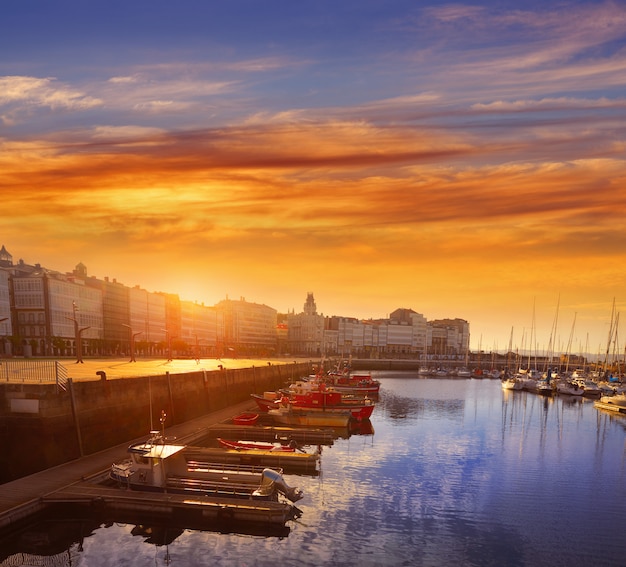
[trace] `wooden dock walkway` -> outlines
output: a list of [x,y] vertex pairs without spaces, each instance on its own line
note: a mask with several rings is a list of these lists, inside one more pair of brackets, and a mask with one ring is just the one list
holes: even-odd
[[[137,439],[85,457],[0,485],[0,529],[25,518],[43,508],[45,496],[80,481],[97,476],[110,468],[111,464],[127,458],[127,449],[130,444],[143,439]],[[235,415],[251,409],[251,403],[248,401],[216,411],[196,419],[166,429],[165,433],[167,437],[176,439],[179,443],[190,444],[206,435],[206,429],[212,425],[225,422]]]

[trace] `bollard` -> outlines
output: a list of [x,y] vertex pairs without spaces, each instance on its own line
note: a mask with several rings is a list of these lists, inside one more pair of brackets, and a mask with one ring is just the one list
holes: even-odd
[[97,370],[96,375],[100,376],[100,378],[102,381],[106,381],[106,372],[104,371],[98,371]]

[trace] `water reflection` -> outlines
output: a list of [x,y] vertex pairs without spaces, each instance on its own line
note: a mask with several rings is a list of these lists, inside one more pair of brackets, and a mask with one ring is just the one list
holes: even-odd
[[597,410],[590,400],[504,391],[497,380],[423,379],[378,372],[383,387],[371,422],[324,447],[319,476],[286,476],[287,482],[304,488],[305,498],[298,503],[304,514],[281,534],[239,532],[221,525],[209,529],[183,523],[156,524],[146,517],[95,518],[101,525],[84,524],[74,536],[64,540],[75,562],[77,556],[91,567],[127,565],[192,565],[317,566],[321,565],[372,566],[420,565],[509,566],[623,566],[626,548],[620,534],[626,519],[626,418]]
[[[88,539],[97,534],[97,539],[105,541],[110,538],[115,541],[126,534],[138,539],[144,544],[158,548],[169,546],[190,530],[199,533],[227,534],[257,538],[286,538],[291,531],[289,526],[268,525],[243,523],[205,522],[190,523],[188,518],[182,518],[180,522],[165,522],[157,520],[149,514],[140,514],[136,512],[92,513],[85,514],[83,509],[65,506],[52,509],[34,519],[27,525],[18,529],[5,531],[0,537],[0,565],[78,565],[89,545]],[[129,551],[129,555],[123,564],[131,564],[135,553]],[[134,545],[123,544],[119,549],[136,549]],[[144,549],[144,555],[152,556],[152,551]],[[118,563],[104,561],[102,565]],[[169,556],[167,548],[164,553]]]

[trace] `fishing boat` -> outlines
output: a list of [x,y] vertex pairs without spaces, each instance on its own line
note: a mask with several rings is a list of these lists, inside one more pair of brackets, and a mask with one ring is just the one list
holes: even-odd
[[314,376],[313,379],[319,383],[324,383],[329,387],[331,387],[340,392],[364,394],[377,394],[380,389],[380,381],[373,379],[371,374],[358,374],[330,372],[324,376]]
[[370,418],[375,408],[375,403],[367,397],[348,396],[324,384],[317,384],[304,381],[298,381],[290,386],[289,390],[291,394],[286,401],[280,403],[288,403],[297,412],[302,410],[307,411],[331,413],[342,413],[349,412],[352,418],[358,421]]
[[336,364],[335,368],[323,374],[323,364],[320,364],[318,372],[308,378],[310,381],[318,383],[325,383],[328,387],[332,387],[337,391],[349,393],[368,394],[378,394],[380,387],[380,382],[372,378],[371,373],[352,373],[351,361]]
[[293,441],[287,444],[283,444],[278,442],[270,442],[246,440],[230,440],[219,437],[217,439],[220,445],[229,449],[252,450],[259,450],[277,452],[294,452],[297,448],[297,444]]
[[253,501],[258,500],[266,500],[278,502],[280,494],[293,503],[302,498],[302,491],[287,485],[282,475],[282,470],[265,467],[228,466],[218,460],[202,460],[193,455],[193,448],[183,445],[168,444],[161,431],[152,431],[149,440],[129,445],[128,452],[130,458],[123,462],[112,465],[109,474],[110,479],[129,489],[135,490],[187,494],[198,494],[223,498],[242,498]]
[[[260,411],[268,413],[283,407],[289,407],[292,413],[296,414],[304,412],[309,413],[321,412],[326,413],[347,414],[349,418],[357,420],[370,419],[376,404],[366,396],[346,395],[325,384],[303,380],[291,384],[287,390],[273,393],[267,392],[262,396],[251,394],[258,406]],[[277,416],[279,411],[272,414]]]

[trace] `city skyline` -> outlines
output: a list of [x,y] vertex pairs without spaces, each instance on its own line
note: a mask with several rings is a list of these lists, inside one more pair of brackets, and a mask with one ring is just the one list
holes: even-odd
[[538,347],[545,350],[550,342],[593,353],[606,348],[614,301],[623,310],[626,279],[624,83],[626,79],[626,5],[612,1],[544,3],[375,1],[294,5],[285,1],[228,3],[140,1],[129,4],[33,1],[5,6],[0,44],[0,194],[3,200],[2,240],[17,261],[39,263],[67,273],[82,261],[93,275],[211,305],[229,297],[270,305],[282,313],[301,309],[307,292],[314,292],[320,313],[365,319],[381,319],[397,308],[414,309],[429,320],[459,317],[470,323],[472,349],[505,350],[513,333],[513,348],[520,347],[533,328]]

